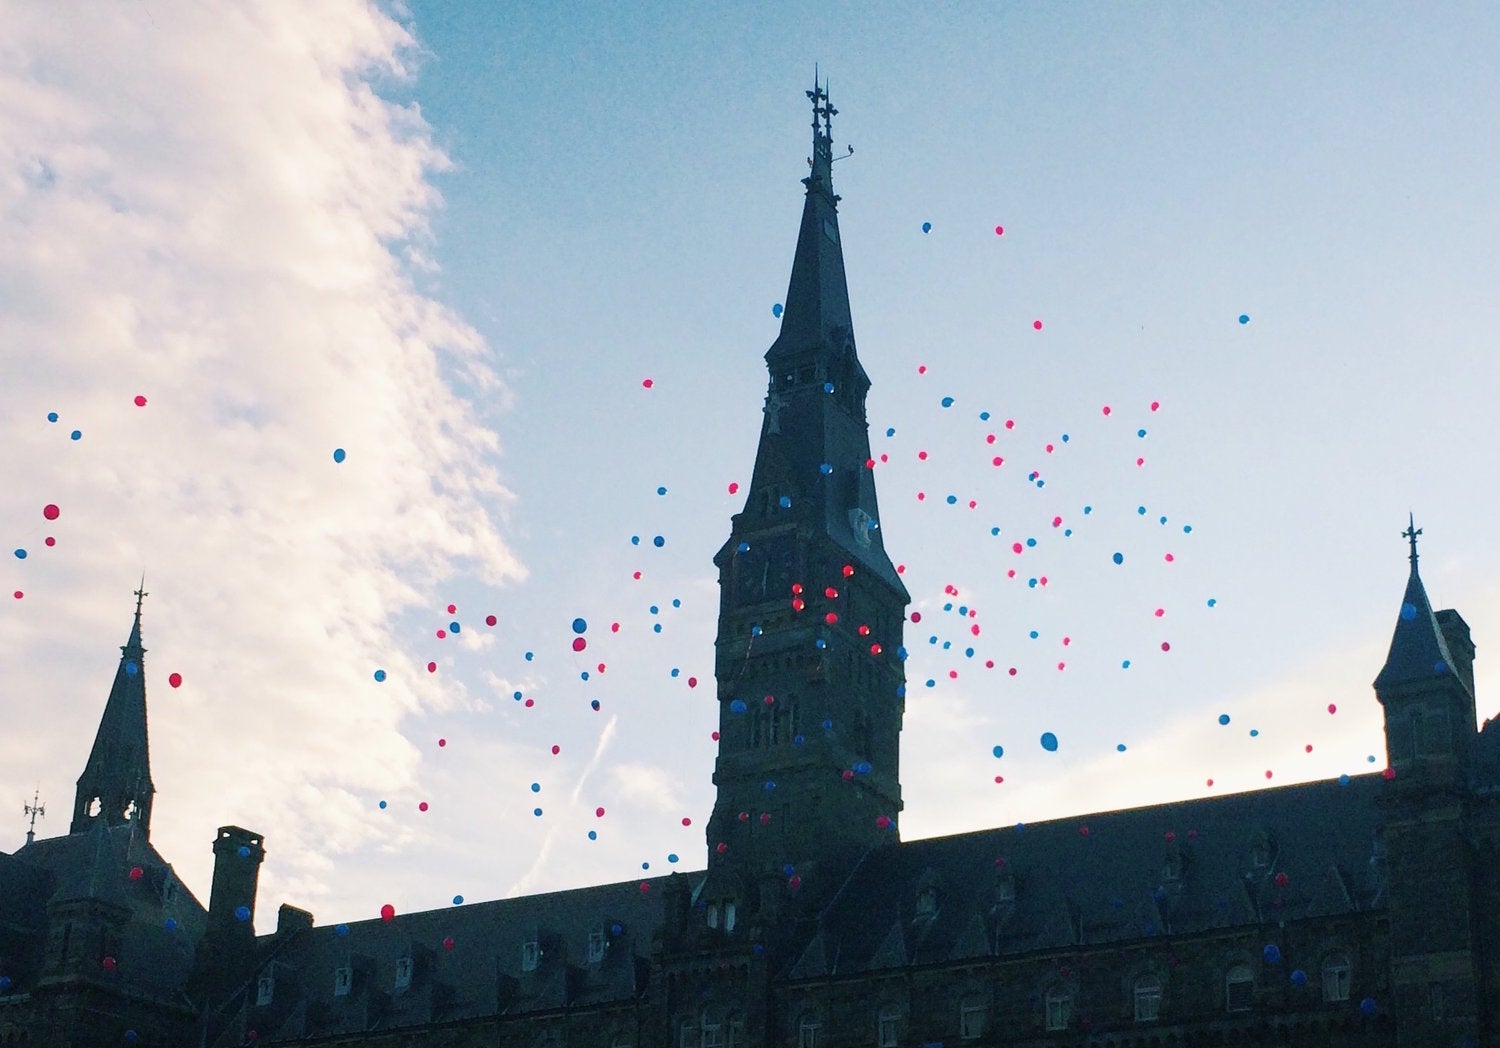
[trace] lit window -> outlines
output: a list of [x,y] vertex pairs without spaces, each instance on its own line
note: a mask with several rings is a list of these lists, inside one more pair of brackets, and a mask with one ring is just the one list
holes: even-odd
[[1153,1022],[1158,1019],[1162,994],[1160,981],[1153,976],[1146,976],[1137,980],[1134,989],[1134,1017],[1136,1022]]
[[1232,1012],[1247,1011],[1252,1008],[1254,984],[1252,971],[1246,965],[1232,967],[1226,976],[1226,1010]]
[[346,966],[336,968],[334,974],[334,996],[345,996],[350,992],[352,981],[352,968]]
[[1070,1023],[1072,1007],[1072,995],[1065,991],[1053,991],[1046,996],[1046,1030],[1053,1031],[1067,1029]]
[[1349,1000],[1351,985],[1351,965],[1346,954],[1332,954],[1324,961],[1322,971],[1323,1000],[1327,1002],[1340,1002]]
[[985,1026],[985,1007],[980,1001],[969,999],[962,1003],[960,1013],[960,1036],[965,1040],[977,1039],[984,1034]]
[[395,973],[395,989],[406,989],[411,985],[413,969],[412,957],[402,957],[397,959]]
[[274,976],[268,973],[260,976],[258,980],[256,1004],[260,1006],[269,1005],[272,1001],[274,989]]
[[735,902],[731,900],[724,903],[724,929],[727,933],[733,931],[736,923],[736,906]]
[[799,1031],[798,1048],[821,1048],[823,1043],[821,1035],[822,1027],[821,1022],[813,1018],[803,1018],[800,1024]]
[[541,953],[539,941],[534,940],[523,943],[521,965],[522,970],[528,972],[537,970]]
[[720,907],[716,902],[707,906],[707,927],[714,929],[719,928],[720,918]]
[[894,1006],[886,1006],[879,1013],[877,1025],[877,1041],[879,1048],[895,1048],[898,1044],[898,1034],[899,1010]]
[[590,932],[588,944],[588,963],[596,964],[602,962],[605,955],[607,942],[605,934],[601,929]]

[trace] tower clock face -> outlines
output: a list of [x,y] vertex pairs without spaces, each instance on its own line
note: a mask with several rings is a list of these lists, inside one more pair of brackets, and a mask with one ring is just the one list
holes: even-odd
[[789,596],[796,562],[796,549],[791,535],[778,535],[749,541],[750,548],[739,556],[736,568],[736,597],[741,604],[752,604]]

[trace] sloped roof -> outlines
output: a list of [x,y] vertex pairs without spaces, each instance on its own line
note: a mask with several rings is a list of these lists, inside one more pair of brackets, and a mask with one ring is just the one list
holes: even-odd
[[[806,952],[787,972],[794,979],[1117,941],[1384,908],[1383,872],[1371,860],[1382,823],[1376,801],[1385,782],[1379,774],[1322,782],[1132,809],[891,845],[870,852],[820,918],[819,950]],[[920,885],[931,885],[937,894],[935,912],[919,915],[916,900]],[[1180,857],[1180,876],[1171,879],[1165,868],[1169,851]],[[996,894],[1002,877],[1014,883],[1014,901]],[[1255,865],[1255,845],[1260,842],[1265,865]]]
[[1396,686],[1431,682],[1441,678],[1456,680],[1468,691],[1468,686],[1458,672],[1444,636],[1430,603],[1413,557],[1409,576],[1387,658],[1374,683],[1378,695]]
[[[530,1011],[634,998],[643,988],[637,978],[638,964],[649,955],[654,934],[662,926],[664,876],[594,887],[403,914],[388,922],[379,919],[319,927],[282,937],[260,937],[265,958],[261,971],[275,978],[271,1004],[255,1007],[255,994],[247,995],[246,1021],[261,1043],[423,1024],[510,1012]],[[396,961],[407,956],[414,962],[410,987],[396,989]],[[541,955],[536,971],[522,971],[523,943],[540,943]],[[589,963],[590,934],[603,932],[607,944],[602,962]],[[349,967],[352,983],[346,994],[335,995],[335,971]],[[701,880],[702,872],[683,876]]]
[[[195,945],[207,922],[204,908],[143,834],[128,826],[106,827],[101,820],[87,832],[34,841],[0,862],[0,922],[14,940],[15,953],[35,960],[24,972],[12,975],[15,991],[28,991],[39,970],[46,933],[48,904],[93,899],[112,903],[126,911],[114,956],[118,964],[111,978],[122,991],[168,1000],[179,1000],[186,985]],[[140,878],[129,876],[135,866],[142,870]]]

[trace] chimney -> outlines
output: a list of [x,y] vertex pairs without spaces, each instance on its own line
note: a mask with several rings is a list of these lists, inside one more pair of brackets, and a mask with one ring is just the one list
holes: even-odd
[[248,976],[255,962],[255,935],[253,922],[259,867],[264,857],[263,839],[260,834],[235,826],[219,827],[213,846],[215,859],[206,931],[198,944],[189,985],[189,994],[202,1005],[213,1006],[234,985]]
[[279,908],[276,932],[276,937],[282,937],[293,933],[312,929],[314,925],[314,915],[308,911],[284,903]]

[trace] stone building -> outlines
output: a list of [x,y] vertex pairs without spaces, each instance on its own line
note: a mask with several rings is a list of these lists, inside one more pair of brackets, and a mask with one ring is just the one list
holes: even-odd
[[883,546],[864,411],[869,380],[857,359],[831,175],[833,107],[815,86],[813,154],[780,334],[766,355],[769,383],[752,483],[715,562],[722,593],[715,659],[721,735],[704,871],[353,923],[316,926],[310,913],[282,905],[275,931],[257,936],[250,921],[264,845],[256,832],[221,827],[207,911],[152,848],[139,603],[66,837],[31,842],[0,860],[0,1045],[314,1045],[647,1048],[1272,1045],[1417,1048],[1500,1045],[1500,726],[1477,727],[1469,628],[1454,610],[1432,611],[1418,572],[1416,534],[1388,657],[1373,683],[1386,723],[1388,769],[1383,773],[901,843],[902,632],[908,596]]

